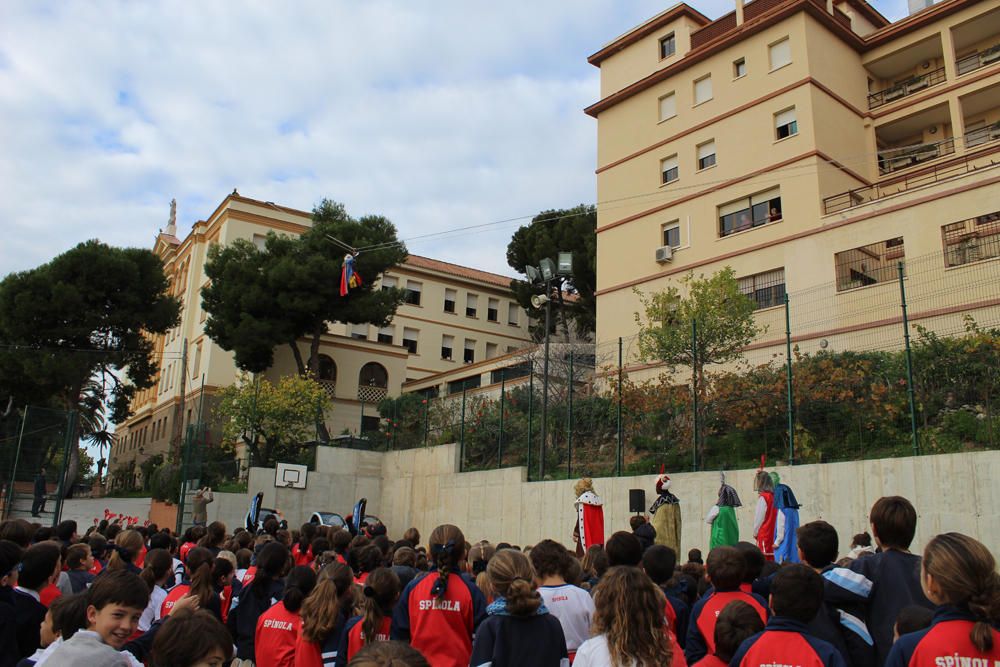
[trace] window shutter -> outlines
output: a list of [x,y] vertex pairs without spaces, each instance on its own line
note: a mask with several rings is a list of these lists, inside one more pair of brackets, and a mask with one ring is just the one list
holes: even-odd
[[786,125],[796,121],[795,107],[781,112],[775,116],[775,124],[776,128]]
[[712,86],[711,77],[709,76],[695,82],[694,87],[695,104],[706,101],[712,98]]
[[701,145],[697,147],[697,156],[699,160],[715,154],[715,147],[714,140]]
[[786,38],[769,46],[770,65],[772,70],[787,64],[791,62],[790,40]]
[[775,187],[764,192],[756,194],[751,197],[751,201],[752,205],[761,204],[780,197],[780,187]]
[[672,117],[676,115],[676,100],[675,93],[672,92],[659,99],[659,117],[661,121]]

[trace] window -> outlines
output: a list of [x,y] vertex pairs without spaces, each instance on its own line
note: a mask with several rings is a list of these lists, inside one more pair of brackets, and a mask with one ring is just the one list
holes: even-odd
[[318,380],[325,381],[335,382],[337,377],[337,368],[333,359],[329,355],[319,354],[318,375]]
[[666,184],[677,180],[679,176],[679,172],[677,154],[661,160],[660,164],[661,174],[661,183]]
[[662,245],[676,248],[680,246],[680,227],[676,220],[664,225],[662,231]]
[[475,359],[475,351],[476,341],[473,339],[465,339],[464,348],[464,354],[463,359],[464,363],[474,363]]
[[490,381],[493,385],[499,383],[503,380],[510,380],[529,376],[531,372],[531,362],[522,362],[511,366],[501,368],[491,371]]
[[259,234],[253,234],[252,241],[258,250],[262,252],[266,251],[266,236]]
[[196,347],[192,372],[192,378],[197,379],[200,373],[201,368],[202,350],[202,344],[198,343]]
[[716,163],[716,154],[714,140],[713,140],[697,146],[697,158],[698,170],[702,170],[714,166]]
[[669,57],[675,53],[676,49],[675,33],[671,33],[659,39],[659,56],[661,60]]
[[497,356],[498,350],[498,345],[495,343],[487,343],[486,348],[485,359],[491,359]]
[[789,39],[787,37],[768,46],[770,69],[772,71],[791,63],[791,55]]
[[450,335],[442,335],[441,354],[442,359],[449,360],[453,360],[453,353],[454,337]]
[[375,415],[364,415],[361,420],[361,433],[377,432],[380,428],[381,418]]
[[389,291],[397,286],[397,282],[395,278],[390,276],[383,276],[381,280],[381,291]]
[[662,121],[676,116],[676,97],[674,92],[672,92],[659,98],[659,120]]
[[477,375],[449,382],[448,385],[448,394],[453,394],[460,393],[465,390],[477,388],[481,386],[481,375]]
[[1000,257],[1000,210],[966,220],[942,226],[942,235],[945,254],[946,266],[951,267],[993,258]]
[[359,387],[376,387],[384,389],[388,387],[388,374],[386,369],[380,364],[376,362],[367,362],[361,369],[359,373]]
[[905,260],[905,251],[902,237],[896,237],[881,242],[867,245],[836,253],[834,257],[836,270],[837,292],[885,282],[891,282],[898,279],[898,263]]
[[758,309],[783,305],[785,294],[785,281],[784,268],[782,268],[738,279],[740,290],[754,301]]
[[377,336],[377,342],[392,345],[394,337],[394,327],[390,325],[390,326],[379,328]]
[[709,75],[694,82],[694,103],[697,105],[712,99],[713,97],[711,76]]
[[498,322],[499,300],[495,298],[489,298],[488,301],[487,316],[487,320],[491,322]]
[[406,284],[406,292],[405,303],[413,305],[420,305],[421,301],[421,293],[422,285],[420,282],[408,280]]
[[350,327],[350,337],[359,340],[367,340],[368,336],[368,325],[364,324],[352,324]]
[[733,62],[733,73],[734,79],[740,78],[746,75],[746,65],[745,58],[739,58]]
[[477,317],[478,296],[471,293],[467,295],[467,303],[465,313],[467,317]]
[[797,123],[795,109],[794,107],[775,114],[776,139],[780,140],[797,134]]
[[515,302],[511,302],[508,306],[508,324],[513,325],[518,325],[519,321],[519,305]]
[[733,201],[719,207],[719,231],[720,237],[743,231],[782,219],[782,210],[779,187]]
[[455,289],[447,288],[445,289],[444,306],[444,312],[455,313],[455,307],[457,294]]
[[417,345],[419,333],[418,330],[410,328],[404,328],[402,344],[407,349],[410,354],[417,354]]

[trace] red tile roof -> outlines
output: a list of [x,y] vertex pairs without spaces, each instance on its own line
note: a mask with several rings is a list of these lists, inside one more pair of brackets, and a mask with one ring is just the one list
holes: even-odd
[[423,269],[444,275],[448,275],[487,283],[505,288],[509,288],[512,278],[505,276],[426,257],[410,254],[403,265],[419,269]]

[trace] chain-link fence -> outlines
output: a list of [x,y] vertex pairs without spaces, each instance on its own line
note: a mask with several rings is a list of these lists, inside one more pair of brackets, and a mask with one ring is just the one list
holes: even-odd
[[[699,338],[697,321],[671,323],[689,333],[690,357],[701,363],[670,368],[639,354],[639,335],[588,345],[551,343],[546,375],[543,346],[526,352],[516,363],[447,385],[445,395],[409,394],[380,402],[381,430],[367,434],[364,447],[385,450],[458,442],[463,471],[526,465],[531,479],[650,473],[660,470],[696,470],[753,467],[765,456],[770,462],[811,463],[1000,447],[1000,417],[996,405],[1000,379],[1000,258],[954,244],[944,252],[906,260],[902,244],[894,240],[836,255],[836,281],[796,292],[785,291],[783,272],[754,282],[740,281],[740,288],[759,306],[754,315],[757,332],[735,360],[716,365],[710,345]],[[974,223],[973,235],[999,222]]]
[[[77,412],[26,405],[15,418],[7,419],[0,440],[0,474],[4,483],[1,497],[3,518],[23,518],[53,526],[60,521],[63,497],[67,494],[67,471],[72,463],[71,454],[77,438]],[[75,477],[79,478],[84,471],[78,470]]]

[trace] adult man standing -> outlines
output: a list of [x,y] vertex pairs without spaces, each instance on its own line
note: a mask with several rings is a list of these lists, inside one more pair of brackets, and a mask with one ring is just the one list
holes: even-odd
[[207,525],[207,504],[213,502],[214,498],[211,488],[207,486],[198,490],[195,494],[193,500],[193,511],[192,520],[194,525]]
[[47,489],[47,484],[45,476],[45,469],[41,468],[38,474],[34,480],[33,499],[31,514],[34,517],[40,517],[40,512],[44,511]]

